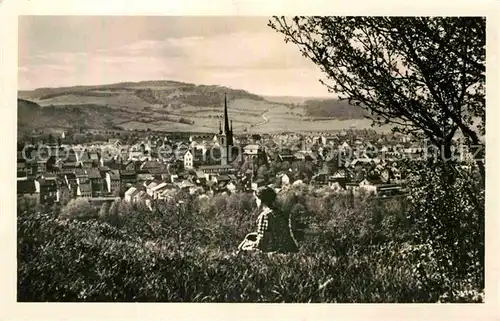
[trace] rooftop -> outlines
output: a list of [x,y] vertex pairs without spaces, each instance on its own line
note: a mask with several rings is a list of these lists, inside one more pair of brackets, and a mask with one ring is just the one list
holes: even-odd
[[101,178],[101,174],[100,173],[97,169],[93,168],[87,171],[88,177],[91,179],[96,179]]
[[233,167],[230,165],[203,165],[199,167],[200,170],[207,169],[230,169]]
[[28,180],[18,180],[17,183],[17,194],[32,194],[36,192],[36,189],[34,180],[30,179]]

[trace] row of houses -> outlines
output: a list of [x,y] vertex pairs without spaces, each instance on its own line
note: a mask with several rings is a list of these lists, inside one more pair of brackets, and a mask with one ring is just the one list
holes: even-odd
[[[77,150],[63,161],[51,158],[46,161],[28,159],[18,156],[18,194],[36,194],[41,203],[58,202],[68,198],[83,197],[98,199],[120,196],[131,202],[141,200],[146,201],[168,197],[170,190],[183,189],[193,192],[231,192],[250,188],[255,170],[262,164],[273,162],[305,162],[322,160],[317,151],[305,150],[294,152],[287,150],[269,154],[262,145],[248,144],[243,148],[243,152],[236,157],[234,161],[239,164],[249,160],[257,165],[243,173],[238,172],[237,166],[216,164],[204,162],[206,150],[182,148],[176,149],[179,156],[169,163],[158,158],[145,160],[134,158],[125,160],[121,158],[104,161],[102,155],[92,150],[85,151]],[[358,190],[359,188],[370,189],[376,192],[397,191],[397,169],[390,172],[393,177],[384,179],[385,172],[381,166],[378,179],[366,174],[360,177],[353,174],[346,175],[317,172],[312,183],[347,189]],[[367,166],[376,167],[378,162],[368,157],[355,159],[345,167],[357,172]],[[281,185],[290,185],[290,179],[286,173],[280,173]],[[114,141],[112,145],[121,146],[119,141]],[[259,182],[259,184],[266,184],[269,182]],[[347,148],[347,143],[342,146]],[[142,152],[147,149],[141,148]]]
[[217,192],[227,190],[231,192],[235,190],[237,185],[242,185],[246,178],[237,177],[237,172],[231,165],[204,165],[192,170],[171,173],[168,165],[155,161],[138,162],[130,161],[124,164],[119,164],[117,169],[111,169],[106,166],[86,169],[76,168],[71,171],[53,173],[47,172],[30,176],[22,176],[17,178],[17,191],[18,195],[36,194],[41,203],[61,202],[63,199],[80,197],[91,198],[118,196],[129,198],[132,187],[140,191],[155,188],[153,193],[145,193],[155,198],[161,198],[159,193],[169,187],[184,189],[188,188],[199,187]]

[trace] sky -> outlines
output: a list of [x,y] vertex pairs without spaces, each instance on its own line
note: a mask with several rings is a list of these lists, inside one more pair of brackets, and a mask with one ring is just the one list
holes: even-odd
[[283,36],[267,26],[268,17],[192,17],[118,16],[19,16],[19,75],[18,82],[20,90],[30,90],[42,87],[55,87],[81,85],[95,85],[129,81],[154,80],[172,80],[209,85],[221,85],[249,91],[256,94],[275,96],[310,96],[323,97],[331,95],[319,81],[323,76],[318,67],[308,59],[302,56],[297,46],[283,41]]

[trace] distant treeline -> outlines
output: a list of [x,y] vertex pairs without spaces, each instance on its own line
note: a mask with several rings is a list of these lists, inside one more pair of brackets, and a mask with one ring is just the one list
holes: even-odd
[[336,99],[324,99],[320,100],[314,99],[316,100],[306,100],[303,106],[306,112],[306,116],[325,119],[331,118],[340,119],[360,119],[365,117],[366,113],[362,108],[358,106],[350,105],[348,101]]

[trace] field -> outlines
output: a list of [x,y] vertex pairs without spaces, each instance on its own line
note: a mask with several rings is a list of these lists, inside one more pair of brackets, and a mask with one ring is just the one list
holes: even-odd
[[[408,198],[371,199],[362,195],[358,197],[302,186],[280,193],[279,207],[296,219],[296,234],[300,244],[300,252],[294,254],[234,253],[238,244],[247,233],[254,230],[256,215],[250,194],[236,193],[229,196],[199,197],[177,192],[172,200],[156,202],[154,212],[146,211],[141,204],[132,205],[118,200],[110,205],[95,209],[84,199],[72,201],[62,208],[42,208],[27,197],[18,200],[18,301],[218,302],[481,302],[484,285],[484,272],[480,259],[483,248],[481,228],[477,224],[478,212],[473,210],[464,189],[473,186],[465,181],[449,188],[441,186],[427,176],[422,176],[423,185],[416,186]],[[437,195],[436,200],[423,202],[427,195]],[[432,220],[438,212],[440,224]]]

